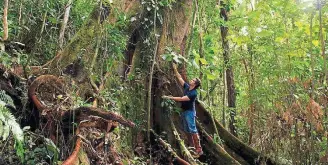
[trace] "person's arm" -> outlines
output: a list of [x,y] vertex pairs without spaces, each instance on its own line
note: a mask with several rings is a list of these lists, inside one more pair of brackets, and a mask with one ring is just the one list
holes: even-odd
[[176,101],[190,101],[189,97],[187,96],[179,97],[167,96],[163,96],[163,98],[170,99]]
[[182,77],[179,73],[177,69],[176,63],[175,65],[173,62],[173,66],[174,72],[179,81],[179,83],[183,86],[185,82],[182,78]]

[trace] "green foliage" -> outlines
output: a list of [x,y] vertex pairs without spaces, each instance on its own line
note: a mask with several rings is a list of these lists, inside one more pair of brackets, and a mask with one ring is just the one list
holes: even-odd
[[126,20],[124,21],[121,22],[123,23],[119,23],[115,25],[107,25],[106,29],[107,31],[107,35],[110,36],[107,41],[107,47],[110,47],[108,54],[109,54],[111,58],[110,59],[109,58],[107,63],[110,64],[114,60],[120,60],[124,58],[124,50],[126,50],[126,45],[128,38],[128,36],[123,33],[117,26],[125,26]]
[[0,51],[0,61],[3,66],[4,64],[4,67],[9,68],[10,68],[13,62],[12,59],[9,54],[4,51]]
[[11,131],[15,140],[15,146],[17,157],[18,155],[20,159],[23,163],[24,157],[24,146],[23,148],[24,137],[23,132],[19,125],[16,121],[15,117],[14,117],[6,106],[7,105],[14,107],[15,107],[11,98],[4,92],[6,91],[1,90],[0,93],[0,136],[1,140],[6,140],[8,137]]
[[172,115],[172,114],[176,113],[180,114],[181,113],[181,109],[175,106],[176,103],[174,103],[176,102],[170,99],[163,99],[161,103],[161,107],[165,108],[163,109],[166,110],[168,115]]
[[171,62],[172,61],[176,63],[180,63],[179,64],[183,62],[188,62],[188,60],[180,54],[178,54],[169,47],[166,47],[166,49],[165,54],[161,55],[161,56],[163,60]]
[[[57,164],[59,156],[59,150],[56,146],[52,141],[52,140],[46,138],[41,135],[38,135],[33,133],[29,131],[27,131],[25,138],[26,151],[25,152],[25,164],[28,165],[33,165],[41,163],[46,162],[46,160],[51,160],[50,164]],[[40,144],[36,144],[37,141],[38,143],[43,142]]]
[[159,5],[165,7],[166,6],[170,8],[171,9],[172,9],[172,5],[177,1],[175,0],[161,0],[157,3],[159,3]]

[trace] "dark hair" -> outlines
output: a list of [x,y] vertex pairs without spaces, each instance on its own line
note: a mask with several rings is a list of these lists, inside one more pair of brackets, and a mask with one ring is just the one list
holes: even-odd
[[195,89],[197,89],[200,85],[201,87],[201,80],[199,78],[195,78]]

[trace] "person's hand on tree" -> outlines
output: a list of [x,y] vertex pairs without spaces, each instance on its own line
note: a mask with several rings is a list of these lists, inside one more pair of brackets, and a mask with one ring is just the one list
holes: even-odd
[[176,70],[177,72],[177,67],[176,62],[175,64],[173,61],[172,66],[175,72]]

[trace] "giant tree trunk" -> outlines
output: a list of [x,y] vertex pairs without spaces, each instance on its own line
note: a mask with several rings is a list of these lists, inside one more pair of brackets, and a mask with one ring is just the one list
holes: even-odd
[[[179,0],[173,5],[172,9],[166,8],[159,8],[159,15],[163,17],[163,22],[161,23],[158,17],[156,18],[157,24],[156,30],[159,36],[157,50],[155,48],[156,38],[154,33],[153,35],[153,24],[147,22],[135,30],[134,39],[136,42],[133,52],[128,54],[133,54],[132,61],[132,66],[129,74],[136,78],[130,83],[134,88],[130,93],[134,95],[129,102],[139,106],[136,113],[135,118],[147,119],[147,116],[142,112],[147,109],[146,100],[148,86],[150,76],[148,74],[151,66],[153,54],[157,54],[156,63],[153,80],[151,85],[152,89],[151,108],[151,126],[156,132],[160,132],[164,131],[167,132],[167,136],[168,142],[176,148],[178,144],[173,133],[170,122],[169,117],[173,117],[169,113],[167,109],[161,107],[161,103],[162,101],[161,96],[165,94],[169,94],[168,92],[172,91],[171,95],[178,95],[180,90],[175,81],[174,77],[168,75],[173,75],[172,70],[168,68],[172,65],[171,64],[161,60],[160,54],[161,55],[165,53],[165,48],[169,47],[176,52],[183,54],[185,48],[186,38],[188,33],[192,6],[192,0]],[[151,11],[143,10],[145,11],[142,15],[149,20],[153,19],[153,8]],[[179,117],[174,117],[174,122],[179,121]],[[146,127],[146,123],[140,123],[145,129]],[[126,52],[132,52],[130,50]]]

